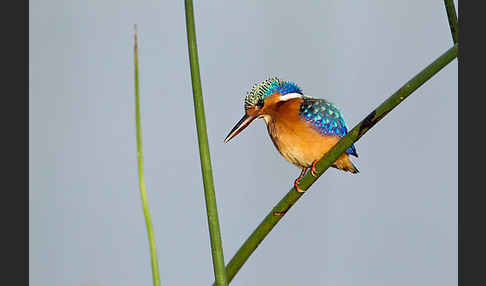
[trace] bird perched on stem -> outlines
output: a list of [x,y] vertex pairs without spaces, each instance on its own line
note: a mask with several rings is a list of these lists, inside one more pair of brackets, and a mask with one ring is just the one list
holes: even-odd
[[[226,143],[242,131],[252,122],[256,119],[261,118],[265,120],[270,137],[276,148],[284,158],[302,170],[300,175],[294,182],[295,189],[299,192],[304,192],[297,186],[309,168],[311,168],[311,175],[316,176],[315,171],[316,163],[349,131],[341,113],[334,104],[323,99],[305,96],[300,88],[295,83],[272,77],[254,85],[250,92],[246,94],[244,104],[245,114],[230,132],[224,141]],[[354,143],[333,163],[332,167],[353,173],[359,172],[355,165],[350,161],[350,155],[358,157]]]

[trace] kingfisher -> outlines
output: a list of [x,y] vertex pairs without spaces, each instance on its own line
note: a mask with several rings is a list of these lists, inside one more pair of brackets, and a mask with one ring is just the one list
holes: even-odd
[[[301,169],[301,173],[294,182],[294,186],[297,192],[301,193],[305,192],[298,187],[301,180],[309,169],[312,175],[316,178],[316,163],[348,132],[348,128],[341,113],[336,105],[324,99],[311,97],[304,94],[301,88],[291,81],[284,81],[274,76],[254,85],[246,95],[244,101],[244,115],[228,134],[224,141],[226,143],[241,132],[252,122],[256,119],[263,118],[266,124],[269,136],[279,153],[288,161]],[[358,157],[354,143],[333,163],[332,167],[353,173],[360,172],[350,159],[350,155]]]

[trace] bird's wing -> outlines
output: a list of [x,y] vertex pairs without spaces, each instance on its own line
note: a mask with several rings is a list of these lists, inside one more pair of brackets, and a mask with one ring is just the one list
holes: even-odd
[[[323,99],[304,97],[304,100],[300,107],[300,116],[306,121],[307,121],[323,135],[344,137],[348,133],[348,128],[342,114],[334,104]],[[346,153],[356,156],[358,156],[354,144],[346,150]]]

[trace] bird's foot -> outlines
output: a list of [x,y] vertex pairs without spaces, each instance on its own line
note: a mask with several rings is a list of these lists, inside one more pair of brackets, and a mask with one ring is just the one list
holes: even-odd
[[304,191],[306,190],[302,190],[299,186],[298,188],[298,185],[300,181],[300,179],[297,179],[296,181],[295,179],[294,186],[297,192],[302,193],[306,192]]
[[298,187],[298,185],[305,174],[307,170],[307,168],[303,168],[301,173],[299,177],[294,181],[294,188],[295,188],[297,192],[302,193],[306,192]]
[[317,160],[313,162],[311,169],[311,175],[315,177],[317,177],[316,168],[315,170],[316,166],[316,165],[318,161],[318,160]]

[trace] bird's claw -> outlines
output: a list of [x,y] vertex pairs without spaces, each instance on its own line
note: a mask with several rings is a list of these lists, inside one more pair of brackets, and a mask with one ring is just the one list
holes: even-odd
[[306,190],[302,190],[299,186],[298,188],[299,181],[300,183],[300,178],[296,180],[295,180],[294,184],[294,188],[295,188],[297,192],[302,193],[306,192],[304,191]]
[[315,177],[317,177],[316,169],[316,165],[318,161],[317,160],[313,162],[311,169],[311,175]]
[[298,187],[298,183],[299,184],[301,180],[304,176],[308,168],[303,168],[300,175],[299,176],[294,182],[294,186],[297,192],[302,193],[306,192],[304,191],[306,190],[302,190]]

